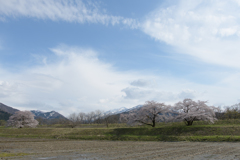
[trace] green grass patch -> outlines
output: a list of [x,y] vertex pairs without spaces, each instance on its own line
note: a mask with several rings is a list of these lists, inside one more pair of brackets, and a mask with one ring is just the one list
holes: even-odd
[[60,128],[56,127],[50,128],[51,127],[45,128],[23,128],[19,129],[15,128],[0,128],[0,136],[3,137],[31,138],[42,138],[65,139],[93,140],[131,140],[135,141],[139,140],[146,141],[240,141],[240,122],[237,120],[221,120],[223,121],[218,121],[214,124],[210,124],[207,122],[194,122],[193,126],[185,126],[183,122],[167,123],[158,123],[157,127],[153,128],[148,126],[126,127],[125,124],[119,124],[120,127],[116,127],[116,124],[112,124],[112,126],[108,128],[100,126],[101,127],[97,128],[98,124],[92,124],[84,127],[76,128]]
[[22,156],[31,155],[28,153],[0,153],[0,157],[3,157],[1,158],[5,157],[9,157]]

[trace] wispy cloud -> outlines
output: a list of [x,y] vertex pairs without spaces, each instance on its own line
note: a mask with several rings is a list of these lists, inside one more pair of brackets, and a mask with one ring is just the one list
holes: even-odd
[[81,23],[99,23],[107,25],[111,23],[113,25],[121,23],[129,26],[135,29],[138,25],[136,20],[128,18],[124,18],[120,16],[114,16],[106,14],[99,9],[98,5],[90,1],[86,1],[85,3],[81,0],[40,0],[36,1],[28,0],[0,0],[0,20],[4,20],[5,17],[15,17],[13,18],[23,17],[34,18],[46,20],[61,21]]
[[235,0],[223,1],[225,0],[198,0],[194,1],[188,0],[181,0],[176,2],[168,4],[169,5],[157,9],[148,15],[142,25],[142,30],[155,39],[174,47],[177,54],[178,53],[185,54],[193,56],[205,62],[233,67],[240,68],[239,58],[240,60],[240,49],[238,46],[240,43],[240,6],[239,1]]

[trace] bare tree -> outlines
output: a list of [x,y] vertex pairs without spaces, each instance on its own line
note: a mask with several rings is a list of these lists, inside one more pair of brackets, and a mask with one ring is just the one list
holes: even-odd
[[85,123],[89,123],[89,124],[93,122],[94,121],[95,113],[96,112],[91,111],[93,112],[86,113],[85,116]]
[[95,113],[95,118],[94,118],[96,123],[100,124],[101,123],[101,119],[103,115],[103,111],[99,110],[96,110]]
[[183,102],[180,102],[176,103],[174,108],[177,112],[175,113],[177,114],[174,119],[177,120],[183,120],[187,126],[191,126],[193,123],[193,122],[198,120],[209,121],[213,123],[216,120],[215,115],[215,110],[217,110],[217,108],[213,106],[210,106],[206,105],[207,101],[200,101],[196,102],[190,99],[184,99]]
[[225,107],[224,116],[225,119],[239,119],[240,117],[240,104],[237,104],[233,105],[229,107],[230,106]]
[[95,122],[100,123],[101,123],[102,119],[103,112],[99,110],[95,110],[97,111],[93,111],[88,113],[81,112],[77,114],[75,113],[70,114],[68,118],[69,119],[71,123],[69,124],[73,127],[75,127],[79,124],[90,124]]
[[104,113],[102,117],[103,120],[107,128],[108,128],[109,124],[111,119],[112,113]]
[[11,116],[7,122],[7,126],[11,126],[19,128],[28,127],[33,127],[33,128],[37,126],[39,122],[38,121],[34,119],[34,114],[32,112],[28,111],[18,111],[13,115]]
[[88,114],[88,123],[93,123],[93,122],[95,119],[95,112],[93,111],[89,113]]
[[215,113],[217,119],[225,119],[225,113],[221,106],[219,106],[218,105],[217,110]]
[[73,113],[69,115],[68,118],[70,121],[70,125],[73,129],[75,127],[79,124],[79,120],[80,120],[78,115],[75,113]]
[[81,124],[85,123],[86,119],[86,114],[84,112],[80,112],[78,115],[80,123],[83,123]]
[[39,125],[43,125],[44,123],[44,118],[40,117],[37,117],[36,119],[39,123]]
[[60,119],[56,119],[55,123],[58,124],[64,125],[68,125],[69,124],[69,120],[65,118],[58,118]]
[[163,103],[159,103],[154,101],[147,101],[145,105],[138,110],[135,110],[131,111],[127,114],[121,114],[120,118],[122,122],[123,120],[127,121],[127,124],[132,125],[141,124],[148,125],[154,127],[155,127],[156,123],[157,122],[166,120],[168,118],[166,114],[169,112],[169,108],[171,108]]

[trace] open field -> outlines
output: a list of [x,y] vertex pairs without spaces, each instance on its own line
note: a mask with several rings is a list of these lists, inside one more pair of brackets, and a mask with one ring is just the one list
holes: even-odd
[[27,138],[41,138],[60,139],[91,140],[113,140],[136,141],[216,141],[228,141],[240,141],[240,125],[239,121],[229,121],[232,123],[228,123],[228,121],[219,121],[213,125],[207,124],[203,122],[198,122],[191,126],[186,126],[182,123],[160,124],[155,128],[150,127],[146,126],[134,127],[130,127],[123,124],[112,125],[108,128],[104,128],[94,124],[88,125],[82,125],[81,128],[60,128],[60,126],[43,127],[35,128],[23,128],[19,129],[15,128],[0,128],[0,137]]
[[39,139],[14,138],[0,138],[0,156],[3,159],[27,159],[31,160],[36,159],[58,159],[62,160],[69,159],[69,160],[74,159],[82,159],[91,160],[95,159],[99,160],[106,159],[143,159],[180,159],[188,160],[211,159],[220,159],[224,160],[233,159],[240,159],[240,143],[226,142],[216,142],[212,143],[206,142],[154,142],[120,141],[90,141],[68,140]]
[[88,160],[97,159],[99,160],[104,159],[225,159],[240,159],[240,125],[239,121],[219,121],[216,123],[211,125],[204,122],[197,122],[192,126],[186,126],[182,123],[176,123],[158,124],[156,128],[146,126],[130,127],[123,124],[111,124],[109,128],[102,126],[93,124],[89,125],[83,125],[78,128],[61,128],[61,125],[49,126],[42,126],[38,128],[20,128],[22,129],[0,127],[0,157],[3,159],[47,159],[84,159]]

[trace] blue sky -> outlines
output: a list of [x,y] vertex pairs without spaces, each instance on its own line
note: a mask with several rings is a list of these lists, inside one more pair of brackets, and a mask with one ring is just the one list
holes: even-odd
[[239,102],[240,98],[239,69],[240,50],[238,46],[240,42],[240,0],[231,0],[227,2],[223,0],[199,0],[193,1],[189,0],[167,1],[121,0],[83,1],[65,0],[39,0],[35,1],[27,0],[0,0],[0,102],[24,110],[36,109],[46,111],[55,110],[65,115],[74,112],[86,112],[98,109],[107,110],[123,107],[132,107],[150,100],[173,104],[185,98],[191,98],[195,100],[206,100],[212,105],[218,106],[231,105]]

